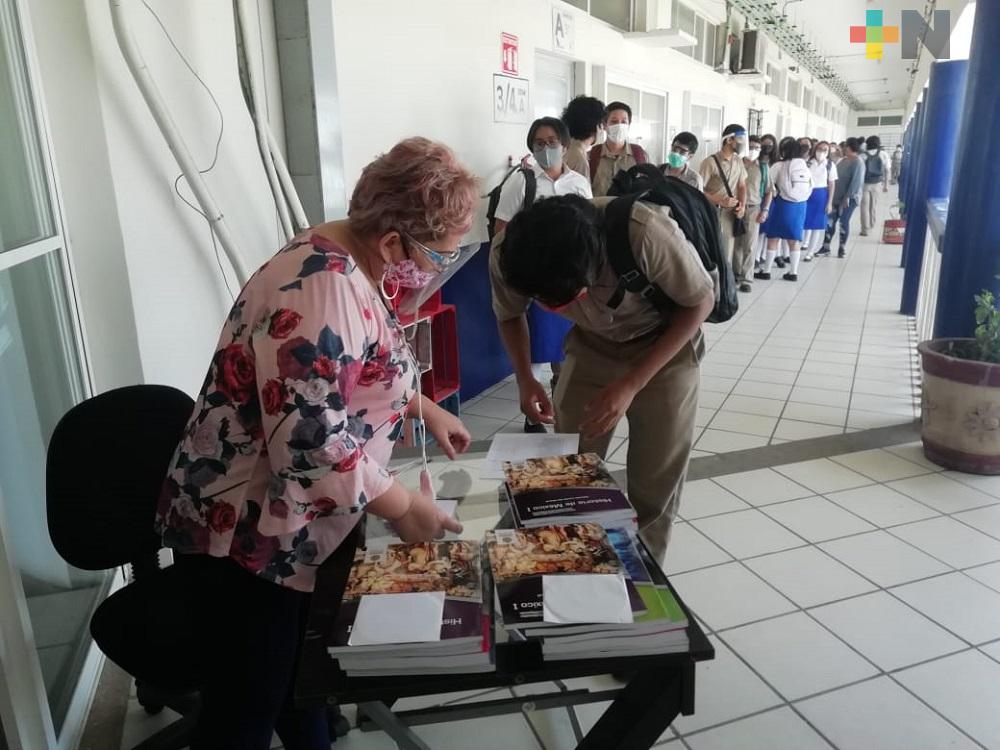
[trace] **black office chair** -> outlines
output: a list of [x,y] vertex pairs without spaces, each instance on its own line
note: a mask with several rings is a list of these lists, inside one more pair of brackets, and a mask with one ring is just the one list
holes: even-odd
[[[54,547],[67,562],[84,570],[104,570],[130,564],[133,580],[100,604],[91,619],[91,632],[96,643],[108,657],[136,679],[138,702],[150,715],[168,707],[182,715],[179,719],[136,746],[133,750],[179,750],[190,745],[200,703],[198,690],[205,680],[200,666],[208,661],[198,613],[185,610],[188,570],[181,556],[175,564],[161,570],[158,557],[162,542],[153,530],[156,507],[169,463],[194,406],[191,397],[168,386],[138,385],[113,390],[90,399],[70,409],[59,422],[50,441],[47,459],[47,507],[49,531]],[[328,714],[331,738],[345,735],[351,728],[336,706],[331,706]]]
[[190,645],[196,641],[193,631],[194,618],[178,606],[185,583],[185,566],[172,566],[161,571],[157,557],[162,544],[153,529],[156,506],[168,465],[194,405],[190,396],[168,386],[140,385],[112,390],[83,402],[65,413],[51,437],[47,459],[47,507],[49,531],[54,547],[67,562],[84,570],[104,570],[130,564],[133,581],[102,602],[91,619],[91,633],[101,650],[136,679],[138,702],[152,715],[169,706],[183,717],[138,745],[136,750],[173,750],[189,746],[199,706],[197,691],[202,679]]

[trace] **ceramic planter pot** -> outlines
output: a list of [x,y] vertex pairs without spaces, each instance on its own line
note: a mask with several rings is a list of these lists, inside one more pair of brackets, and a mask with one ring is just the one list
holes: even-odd
[[972,339],[936,339],[923,342],[917,347],[921,356],[923,376],[922,409],[922,436],[924,452],[928,459],[947,468],[974,474],[1000,474],[1000,365],[956,357],[954,353],[971,344]]

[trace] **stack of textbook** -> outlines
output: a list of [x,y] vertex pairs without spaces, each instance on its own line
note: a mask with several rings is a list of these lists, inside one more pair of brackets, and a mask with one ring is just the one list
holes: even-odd
[[655,563],[627,529],[606,530],[594,522],[488,532],[486,542],[495,588],[495,623],[503,638],[512,641],[540,639],[546,660],[561,660],[654,655],[688,650],[687,619]]
[[529,459],[519,462],[505,462],[504,467],[505,481],[504,490],[512,510],[516,525],[522,528],[533,528],[552,524],[595,523],[605,528],[626,528],[635,531],[637,527],[636,513],[600,458],[595,453]]
[[[328,650],[347,674],[355,677],[492,671],[490,619],[483,609],[483,594],[481,545],[475,541],[456,540],[410,544],[400,543],[358,552],[351,570]],[[425,616],[422,628],[420,614],[437,603],[438,609],[428,635]]]

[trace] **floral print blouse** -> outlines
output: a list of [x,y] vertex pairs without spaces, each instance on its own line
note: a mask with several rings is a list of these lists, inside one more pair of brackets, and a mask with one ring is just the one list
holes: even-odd
[[400,327],[347,252],[321,236],[310,233],[294,239],[251,277],[229,314],[191,418],[171,462],[158,507],[156,525],[165,545],[179,552],[229,556],[246,569],[276,583],[307,592],[313,588],[316,569],[354,528],[366,503],[384,493],[393,481],[385,466],[402,431],[404,411],[415,392],[417,373]]

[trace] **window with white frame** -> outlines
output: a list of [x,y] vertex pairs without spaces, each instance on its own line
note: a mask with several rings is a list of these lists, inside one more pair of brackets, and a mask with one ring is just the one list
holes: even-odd
[[608,82],[606,94],[606,102],[619,101],[626,103],[632,110],[632,119],[629,131],[629,140],[641,146],[646,151],[651,162],[659,164],[665,160],[664,152],[667,103],[667,92],[627,84],[627,81]]
[[672,0],[672,26],[693,35],[697,41],[695,46],[679,48],[678,50],[698,61],[710,66],[715,66],[715,49],[717,33],[716,25],[711,19],[699,14],[692,8],[679,0]]
[[596,18],[624,31],[632,31],[632,0],[562,0],[570,5],[585,11]]
[[801,81],[789,77],[787,89],[787,101],[797,106],[801,103]]
[[766,75],[770,78],[770,82],[766,84],[765,91],[766,94],[775,96],[779,98],[784,98],[785,84],[785,76],[784,71],[769,62],[766,66]]

